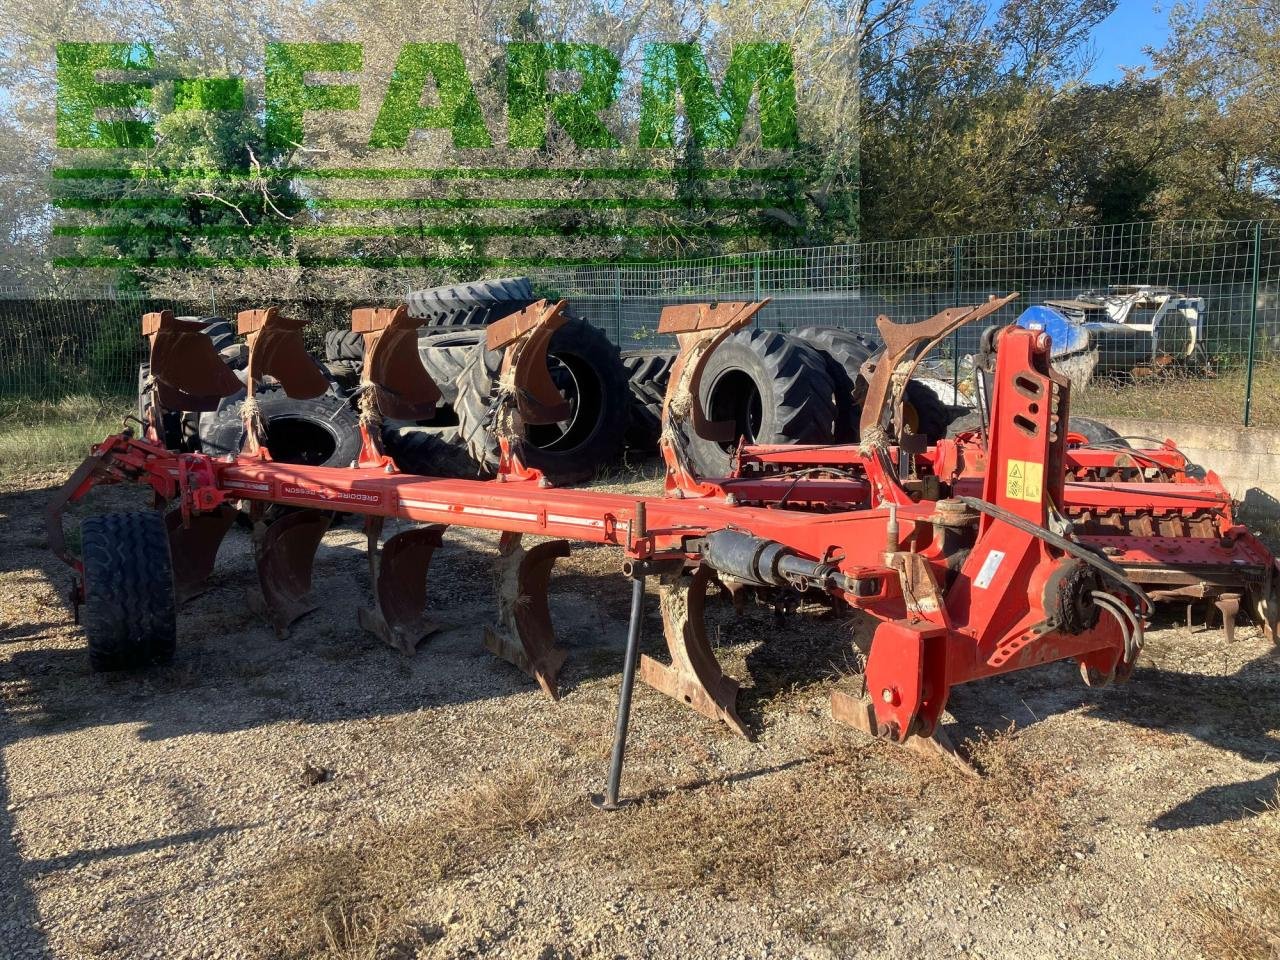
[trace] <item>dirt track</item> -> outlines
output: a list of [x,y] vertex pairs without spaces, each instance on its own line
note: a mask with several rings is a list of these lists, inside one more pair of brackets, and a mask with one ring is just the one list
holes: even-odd
[[[1280,901],[1280,822],[1271,809],[1280,775],[1280,659],[1252,626],[1229,648],[1218,631],[1155,630],[1131,684],[1090,691],[1066,664],[957,690],[953,736],[1014,727],[978,747],[991,772],[979,782],[831,724],[825,704],[832,677],[852,667],[851,633],[866,626],[805,609],[779,628],[770,610],[715,608],[711,628],[727,671],[743,680],[742,712],[759,737],[750,744],[641,686],[624,789],[646,802],[616,815],[597,814],[585,799],[604,779],[628,595],[611,551],[583,548],[558,567],[551,604],[569,656],[560,704],[547,703],[528,678],[481,649],[478,631],[490,614],[488,562],[493,538],[457,531],[433,563],[431,598],[445,629],[409,659],[381,646],[354,624],[369,583],[358,529],[348,525],[328,534],[316,570],[323,606],[280,642],[244,605],[253,574],[246,533],[233,531],[208,591],[184,608],[174,666],[137,677],[92,675],[64,596],[69,576],[44,549],[42,510],[55,476],[0,490],[4,550],[0,586],[0,957],[226,957],[339,955],[357,957],[855,956],[1132,957],[1205,954],[1265,956]],[[128,491],[107,491],[98,508],[127,508]],[[655,603],[645,647],[661,651]]]

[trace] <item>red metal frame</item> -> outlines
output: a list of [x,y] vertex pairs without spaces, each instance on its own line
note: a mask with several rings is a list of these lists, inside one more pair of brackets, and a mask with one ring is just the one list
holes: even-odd
[[[945,507],[904,486],[895,473],[896,452],[887,448],[860,458],[861,479],[808,481],[772,478],[701,481],[683,497],[640,498],[601,492],[546,488],[536,470],[488,481],[429,478],[398,473],[383,457],[348,468],[294,466],[251,455],[224,459],[172,452],[122,433],[101,443],[50,508],[50,524],[61,537],[61,510],[101,482],[147,483],[161,500],[178,502],[184,519],[216,511],[229,500],[270,503],[432,524],[455,525],[618,546],[632,561],[679,560],[692,565],[701,561],[704,536],[730,528],[779,544],[797,556],[829,565],[836,575],[827,588],[833,596],[879,619],[866,670],[878,733],[898,740],[934,732],[953,685],[1069,657],[1079,660],[1088,680],[1107,680],[1133,664],[1125,629],[1118,619],[1093,612],[1074,623],[1060,607],[1069,580],[1093,576],[1073,557],[1008,521]],[[1017,389],[997,387],[981,497],[998,509],[1044,528],[1051,504],[1063,502],[1066,452],[1058,411],[1066,408],[1067,383],[1050,369],[1046,337],[1012,328],[1003,334],[999,370]],[[787,485],[829,505],[835,492],[848,490],[850,510],[802,511],[777,508]],[[744,493],[756,498],[759,485],[776,485],[780,496],[770,504],[743,506]],[[1135,598],[1104,578],[1093,585],[1132,607]],[[1035,467],[1043,474],[1039,486],[1017,477]],[[944,444],[935,456],[940,465],[951,455]],[[824,458],[843,450],[808,451]],[[957,537],[968,545],[967,552],[955,550]],[[763,463],[773,454],[751,454]]]

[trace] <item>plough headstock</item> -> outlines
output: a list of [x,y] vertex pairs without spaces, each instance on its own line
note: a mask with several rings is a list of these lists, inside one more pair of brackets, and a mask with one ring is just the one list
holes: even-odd
[[364,335],[365,359],[361,383],[371,390],[377,411],[383,416],[398,419],[417,420],[432,419],[441,396],[440,389],[424,368],[417,346],[417,329],[423,321],[410,316],[405,305],[394,308],[364,308],[353,310],[351,316],[351,331]]

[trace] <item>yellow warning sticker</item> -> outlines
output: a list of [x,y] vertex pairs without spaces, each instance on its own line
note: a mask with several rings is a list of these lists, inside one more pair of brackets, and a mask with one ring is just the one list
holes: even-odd
[[1044,465],[1038,462],[1010,459],[1008,463],[1006,477],[1006,494],[1007,498],[1036,502],[1042,500],[1042,489]]

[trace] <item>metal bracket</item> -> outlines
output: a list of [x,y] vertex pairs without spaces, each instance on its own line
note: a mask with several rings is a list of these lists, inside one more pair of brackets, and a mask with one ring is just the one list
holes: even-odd
[[441,394],[440,390],[423,365],[418,348],[418,329],[424,319],[411,317],[405,305],[394,308],[365,308],[353,310],[351,314],[351,331],[364,335],[365,357],[360,383],[372,394],[374,409],[381,416],[395,419],[416,420],[433,419]]

